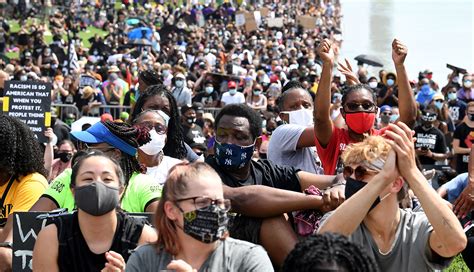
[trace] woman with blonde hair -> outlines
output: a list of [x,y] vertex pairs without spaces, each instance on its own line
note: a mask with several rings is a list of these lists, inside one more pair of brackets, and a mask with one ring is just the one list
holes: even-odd
[[224,199],[221,179],[216,172],[205,163],[198,162],[190,164],[178,164],[171,169],[163,189],[163,193],[156,214],[156,227],[159,234],[157,243],[140,247],[130,258],[127,264],[127,271],[160,271],[166,269],[171,269],[182,272],[191,271],[273,271],[273,267],[267,254],[261,246],[226,237],[229,218],[227,213],[230,208],[230,200]]

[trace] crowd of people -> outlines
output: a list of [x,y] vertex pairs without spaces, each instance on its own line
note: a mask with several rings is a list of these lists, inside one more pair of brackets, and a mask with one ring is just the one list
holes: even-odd
[[[349,61],[338,57],[342,42],[340,1],[320,0],[309,3],[192,3],[184,4],[141,1],[29,1],[2,4],[0,35],[0,89],[9,80],[51,82],[52,124],[44,133],[48,142],[40,144],[24,122],[5,113],[0,116],[0,187],[2,211],[0,221],[0,272],[12,269],[12,246],[13,212],[67,209],[71,214],[57,217],[39,233],[33,252],[32,269],[40,271],[252,271],[431,271],[446,268],[459,252],[470,270],[474,270],[474,238],[470,232],[474,199],[474,101],[473,74],[454,66],[444,87],[433,81],[430,70],[421,71],[415,79],[405,68],[405,60],[409,55],[407,45],[395,38],[390,44],[394,69],[381,69],[378,75],[371,75],[362,60],[354,70]],[[101,121],[83,124],[81,129],[71,129],[74,122],[92,115]],[[151,223],[127,213],[153,213]],[[23,26],[18,33],[11,31],[15,19]]]

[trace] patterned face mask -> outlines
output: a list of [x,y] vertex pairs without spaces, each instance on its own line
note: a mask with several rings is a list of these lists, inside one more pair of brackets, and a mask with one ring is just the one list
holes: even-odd
[[251,159],[253,154],[255,144],[247,146],[243,146],[232,144],[223,144],[217,141],[216,140],[215,148],[216,158],[217,164],[224,168],[229,169],[240,169],[244,167]]

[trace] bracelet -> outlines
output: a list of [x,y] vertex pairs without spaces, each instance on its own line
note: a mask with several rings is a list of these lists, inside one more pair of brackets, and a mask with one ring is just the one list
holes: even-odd
[[11,248],[12,248],[13,243],[11,242],[2,242],[1,244],[0,242],[0,247]]

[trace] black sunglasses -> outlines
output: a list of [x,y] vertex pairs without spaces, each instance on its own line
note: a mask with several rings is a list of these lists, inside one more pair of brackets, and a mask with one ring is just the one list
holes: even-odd
[[345,108],[352,112],[359,111],[374,111],[376,107],[376,106],[374,103],[370,102],[357,103],[353,102],[349,102],[344,105]]

